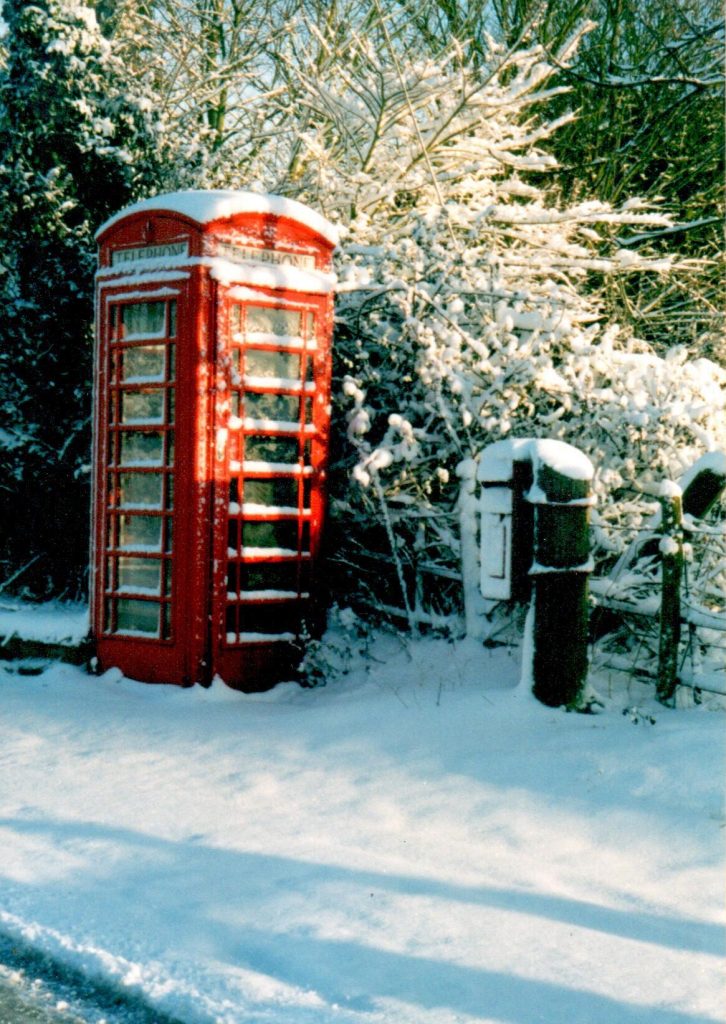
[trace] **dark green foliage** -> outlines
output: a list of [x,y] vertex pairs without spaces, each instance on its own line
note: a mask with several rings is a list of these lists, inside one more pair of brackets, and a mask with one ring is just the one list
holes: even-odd
[[572,108],[578,117],[554,136],[552,150],[560,163],[559,180],[566,200],[595,196],[616,204],[635,196],[659,196],[679,227],[675,231],[618,232],[618,243],[638,253],[676,251],[700,261],[664,289],[661,282],[644,277],[621,280],[610,287],[607,298],[614,314],[662,352],[678,342],[725,364],[726,356],[723,339],[724,93],[723,57],[724,25],[722,5],[715,0],[570,0],[566,3],[543,0],[493,0],[501,31],[510,45],[525,35],[535,37],[551,55],[578,23],[591,18],[593,25],[571,65],[563,69],[558,81],[570,91],[554,98],[544,112],[552,117]]
[[451,35],[457,36],[468,59],[477,63],[486,51],[488,34],[512,49],[538,42],[550,60],[581,23],[591,27],[571,61],[561,66],[556,85],[566,87],[538,109],[544,117],[556,117],[572,109],[578,116],[554,135],[550,148],[560,164],[558,179],[566,202],[594,197],[616,204],[637,196],[659,197],[678,225],[676,230],[644,232],[617,231],[618,243],[636,252],[677,252],[700,261],[667,288],[647,277],[622,279],[608,287],[607,301],[615,316],[664,353],[673,344],[684,344],[726,365],[723,325],[724,288],[722,230],[724,211],[724,141],[723,6],[716,0],[496,0],[436,0],[416,7],[413,16],[422,35],[433,49]]
[[0,286],[3,310],[0,333],[0,581],[31,559],[36,559],[16,581],[35,595],[79,589],[87,560],[88,489],[86,483],[90,444],[90,389],[92,354],[94,231],[113,212],[160,183],[159,135],[149,102],[131,90],[108,42],[100,35],[92,9],[69,0],[5,0],[7,62],[0,81],[0,230],[3,240]]

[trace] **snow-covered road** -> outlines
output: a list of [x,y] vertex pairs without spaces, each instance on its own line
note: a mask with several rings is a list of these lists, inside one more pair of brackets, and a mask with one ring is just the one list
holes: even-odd
[[16,936],[12,938],[0,932],[0,1024],[181,1024],[148,1005],[141,995],[97,979],[91,979],[66,964],[38,951]]
[[0,928],[84,972],[141,995],[159,1009],[193,1024],[709,1024],[724,1021],[723,795],[724,713],[703,707],[669,712],[614,679],[606,712],[594,718],[544,709],[516,688],[517,652],[430,640],[407,643],[381,636],[347,676],[314,691],[287,684],[261,696],[242,696],[216,684],[210,691],[141,686],[113,673],[94,679],[73,666],[54,664],[38,676],[21,677],[11,665],[0,666]]

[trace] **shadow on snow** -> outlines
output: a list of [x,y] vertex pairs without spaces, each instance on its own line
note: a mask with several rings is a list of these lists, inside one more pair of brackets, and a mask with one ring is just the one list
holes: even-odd
[[[262,854],[224,850],[203,844],[204,835],[173,843],[124,828],[20,818],[0,820],[0,826],[23,833],[48,836],[58,843],[107,842],[128,852],[127,867],[121,867],[116,856],[107,878],[103,873],[103,857],[98,858],[96,871],[62,879],[65,901],[107,904],[117,889],[120,907],[135,925],[138,934],[153,935],[158,942],[199,959],[206,956],[268,975],[286,983],[317,992],[328,1004],[360,1012],[374,1012],[377,999],[390,998],[429,1009],[444,1007],[463,1014],[486,1015],[515,1024],[572,1020],[582,1024],[711,1024],[713,1019],[662,1006],[637,1005],[612,997],[479,967],[408,954],[351,941],[318,937],[312,924],[265,931],[258,924],[280,893],[294,892],[307,902],[326,886],[349,885],[360,906],[365,900],[390,894],[433,898],[535,916],[661,947],[722,955],[724,934],[719,925],[647,913],[607,908],[583,901],[483,886],[463,886],[415,876],[385,874]],[[99,994],[112,1000],[119,997],[119,987],[95,981]],[[175,906],[171,921],[155,916],[153,908]],[[129,890],[137,897],[133,910],[123,903]],[[152,1018],[139,1017],[138,1021],[171,1022],[156,1012]],[[482,934],[483,947],[497,938]],[[544,926],[539,941],[547,943]],[[140,1013],[145,1003],[138,997]],[[241,919],[232,920],[237,909]]]

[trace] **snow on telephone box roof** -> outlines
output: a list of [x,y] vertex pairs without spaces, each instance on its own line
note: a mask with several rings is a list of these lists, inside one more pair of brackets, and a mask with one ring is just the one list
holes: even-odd
[[267,214],[292,220],[304,225],[334,246],[338,244],[338,228],[316,211],[297,201],[276,195],[234,190],[186,190],[164,194],[140,201],[124,208],[105,222],[95,234],[97,239],[118,222],[136,213],[163,211],[175,213],[188,218],[202,225],[243,213]]

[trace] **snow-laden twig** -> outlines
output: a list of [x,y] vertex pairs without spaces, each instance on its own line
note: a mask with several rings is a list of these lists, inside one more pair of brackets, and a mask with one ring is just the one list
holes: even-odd
[[28,561],[10,576],[1,583],[0,584],[0,593],[2,592],[13,583],[28,569],[40,559],[41,555],[36,555]]

